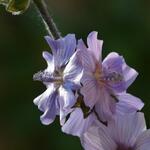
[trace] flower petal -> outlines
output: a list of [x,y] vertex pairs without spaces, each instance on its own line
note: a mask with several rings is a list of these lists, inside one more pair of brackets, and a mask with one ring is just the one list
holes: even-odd
[[53,57],[49,52],[45,51],[44,51],[42,55],[43,55],[43,57],[46,61],[48,66],[46,70],[47,72],[52,73],[53,73],[54,69],[54,61]]
[[138,138],[135,145],[135,149],[138,150],[149,150],[150,146],[150,129],[147,129],[149,130],[144,131]]
[[67,115],[70,113],[71,113],[72,109],[71,108],[65,109],[64,108],[64,100],[63,102],[61,98],[59,98],[59,103],[60,106],[59,109],[60,107],[59,112],[60,119],[59,117],[60,121],[60,125],[63,126],[65,124]]
[[75,83],[73,84],[80,86],[81,79],[83,74],[83,68],[81,64],[79,59],[78,58],[79,53],[77,50],[70,59],[70,60],[66,67],[65,68],[64,73],[63,71],[64,76],[64,80],[66,83],[67,85],[67,82],[71,83]]
[[65,124],[63,125],[62,130],[64,132],[68,134],[75,135],[73,136],[78,136],[80,137],[83,133],[87,131],[87,130],[91,125],[93,122],[95,118],[94,114],[91,114],[86,118],[83,117],[83,113],[81,109],[80,108],[76,108],[71,114],[69,118]]
[[122,73],[122,65],[124,61],[123,57],[118,55],[118,53],[114,52],[110,52],[112,53],[109,53],[103,61],[103,63],[101,64],[105,65],[103,66],[109,70],[113,70],[117,72]]
[[64,88],[62,85],[59,89],[59,96],[60,112],[60,124],[62,125],[64,124],[66,120],[66,116],[72,111],[72,107],[75,105],[76,101],[76,97],[72,91],[72,90],[68,88]]
[[80,60],[82,67],[83,65],[84,70],[91,72],[94,72],[95,70],[96,65],[97,61],[96,60],[91,53],[91,52],[88,51],[84,44],[82,40],[79,40],[78,43],[78,51],[79,55],[78,53],[78,59]]
[[94,126],[93,126],[89,128],[88,131],[83,134],[80,138],[81,144],[84,148],[86,150],[103,150],[101,143],[101,140],[98,133],[98,127]]
[[136,141],[136,138],[145,130],[146,126],[144,116],[144,114],[139,112],[137,113],[133,113],[126,115],[123,116],[118,114],[116,116],[115,121],[111,121],[108,123],[108,127],[110,134],[117,144],[118,143],[119,143],[126,146],[127,147],[133,147]]
[[87,74],[85,73],[83,76],[82,81],[81,81],[83,85],[83,87],[81,89],[81,93],[84,97],[84,101],[87,107],[88,106],[91,108],[93,108],[94,104],[95,105],[99,98],[100,89],[98,85],[97,86],[97,82],[94,77],[91,76],[93,75]]
[[117,145],[115,143],[111,138],[107,129],[108,128],[103,125],[104,124],[99,123],[97,126],[93,126],[88,129],[89,130],[82,135],[80,139],[81,141],[82,146],[86,149],[84,150],[115,150],[117,149]]
[[[122,68],[124,61],[123,57],[118,55],[117,53],[113,52],[109,54],[108,55],[104,60],[102,64],[104,73],[104,75],[107,79],[108,77],[108,83],[107,81],[108,87],[110,87],[113,91],[118,92],[122,92],[126,90],[125,82],[124,80],[124,76]],[[115,80],[115,81],[111,79],[112,78],[116,79]]]
[[47,104],[50,96],[54,93],[55,89],[53,84],[50,84],[48,89],[43,93],[37,97],[33,100],[34,104],[38,106],[39,110],[44,111],[46,110]]
[[57,112],[56,103],[57,99],[55,98],[56,94],[51,101],[50,101],[48,105],[50,106],[48,107],[47,108],[44,113],[40,118],[40,119],[42,123],[42,124],[47,125],[51,124],[54,120],[55,120]]
[[47,125],[53,122],[55,118],[57,110],[56,103],[57,98],[57,94],[55,90],[56,90],[53,84],[50,84],[49,88],[42,94],[36,98],[34,100],[34,104],[38,106],[39,110],[40,110],[45,113],[39,118],[41,118],[41,122],[46,125]]
[[117,113],[118,113],[122,114],[135,112],[142,109],[144,105],[144,103],[138,98],[130,94],[126,93],[123,93],[119,94],[116,96],[119,101],[116,105],[116,107]]
[[123,70],[124,78],[126,85],[126,89],[132,84],[138,75],[138,72],[134,69],[130,67],[124,62],[123,66]]
[[111,53],[104,59],[103,63],[103,67],[104,67],[106,71],[109,70],[114,71],[121,74],[123,77],[123,81],[125,82],[120,82],[120,88],[118,83],[118,87],[117,84],[115,88],[117,88],[118,92],[122,92],[122,91],[127,89],[133,82],[136,78],[138,74],[139,73],[135,72],[137,71],[127,65],[123,57],[118,55],[117,53],[113,52]]
[[82,39],[80,39],[79,41],[78,39],[77,49],[84,51],[88,50],[87,49],[87,48]]
[[101,61],[101,57],[102,49],[103,41],[102,40],[98,40],[97,38],[97,34],[99,34],[95,31],[94,31],[90,33],[87,38],[88,50],[93,54],[95,58],[98,62]]
[[45,38],[47,42],[51,48],[54,56],[55,67],[58,68],[65,66],[68,61],[73,54],[75,50],[76,46],[76,42],[75,35],[73,34],[69,34],[63,38],[57,39],[59,40],[54,40],[52,39],[48,36],[45,37]]
[[74,106],[74,105],[76,102],[76,98],[74,94],[71,89],[67,89],[62,86],[59,88],[59,100],[60,98],[63,103],[63,108],[64,110],[69,109]]
[[116,103],[115,99],[113,99],[105,89],[101,89],[101,94],[100,94],[98,102],[95,104],[95,109],[101,121],[105,122],[110,120],[112,119],[114,114],[115,114],[116,108]]

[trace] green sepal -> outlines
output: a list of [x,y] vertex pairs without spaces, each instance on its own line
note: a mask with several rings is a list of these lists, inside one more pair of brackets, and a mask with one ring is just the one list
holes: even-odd
[[90,107],[86,106],[86,104],[85,104],[83,95],[79,92],[78,91],[78,95],[79,95],[77,99],[77,101],[73,107],[76,108],[81,108],[81,109],[83,113],[84,118],[87,118],[90,114],[91,112]]
[[6,9],[6,10],[14,15],[19,15],[26,11],[28,8],[30,4],[30,0],[0,0],[0,4],[1,4],[5,5]]

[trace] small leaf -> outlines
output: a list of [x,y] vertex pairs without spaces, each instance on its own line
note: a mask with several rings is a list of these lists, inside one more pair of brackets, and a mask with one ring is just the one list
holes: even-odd
[[30,2],[30,0],[0,0],[0,4],[2,4],[6,6],[6,10],[14,15],[18,15],[24,13],[22,12],[26,11],[29,6]]

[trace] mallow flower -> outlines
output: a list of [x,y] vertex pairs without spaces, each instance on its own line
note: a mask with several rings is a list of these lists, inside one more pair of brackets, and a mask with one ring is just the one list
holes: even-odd
[[57,114],[58,115],[60,116],[60,124],[63,125],[65,121],[66,116],[72,111],[72,108],[76,102],[76,98],[77,98],[75,94],[76,92],[80,87],[80,80],[82,76],[82,69],[81,65],[79,65],[77,57],[78,53],[78,51],[76,51],[76,42],[75,35],[73,34],[69,34],[63,38],[57,39],[59,40],[54,40],[47,36],[45,38],[50,47],[52,51],[52,54],[48,52],[43,52],[43,57],[46,61],[48,66],[47,67],[44,71],[41,71],[35,74],[33,78],[36,80],[42,81],[46,86],[47,87],[46,91],[36,98],[34,100],[34,104],[38,106],[39,110],[43,112],[42,116],[40,118],[42,123],[46,125],[47,125],[53,122]]
[[79,56],[80,62],[81,62],[84,69],[83,78],[82,76],[81,84],[82,82],[83,86],[81,89],[81,94],[83,95],[84,99],[85,105],[89,107],[95,111],[101,121],[105,122],[113,118],[113,116],[117,113],[123,113],[121,114],[134,112],[138,110],[141,110],[144,104],[143,103],[140,99],[127,93],[126,92],[127,88],[130,86],[137,76],[138,74],[135,70],[127,65],[123,57],[118,54],[119,53],[113,52],[111,52],[102,62],[102,49],[103,41],[97,39],[97,32],[94,31],[89,34],[87,38],[87,48],[86,46],[82,40],[78,40],[78,47],[80,55]]
[[[126,89],[130,86],[137,76],[138,73],[127,65],[123,57],[114,52],[110,53],[102,62],[101,54],[102,50],[103,41],[97,39],[97,32],[91,32],[87,38],[87,42],[88,48],[87,48],[82,40],[78,40],[78,49],[77,47],[79,53],[78,58],[78,62],[80,62],[83,67],[83,76],[81,80],[82,86],[80,93],[82,96],[78,107],[70,115],[70,117],[62,127],[62,131],[68,134],[71,134],[75,136],[81,136],[88,128],[94,124],[95,120],[99,120],[101,122],[105,124],[110,120],[118,113],[123,115],[129,113],[136,112],[137,110],[141,110],[144,104],[140,99],[127,93],[126,94]],[[82,106],[83,102],[85,104]]]
[[93,126],[91,126],[87,132],[83,134],[81,138],[81,142],[85,150],[149,150],[150,146],[150,129],[147,130],[146,127],[145,121],[144,114],[140,112],[135,112],[137,113],[131,113],[122,117],[122,115],[118,114],[116,115],[114,120],[111,120],[108,124],[108,126],[104,126],[104,125],[98,122]]

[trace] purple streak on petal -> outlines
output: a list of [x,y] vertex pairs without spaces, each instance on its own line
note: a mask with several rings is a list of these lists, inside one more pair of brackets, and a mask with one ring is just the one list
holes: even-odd
[[[104,60],[102,64],[103,65],[103,69],[106,79],[108,78],[108,87],[115,91],[116,92],[122,92],[126,90],[126,88],[124,78],[122,67],[122,66],[124,62],[124,61],[123,57],[118,55],[117,53],[113,52],[109,54]],[[118,78],[118,82],[117,79],[115,79],[117,81],[111,80],[111,76],[113,77],[114,74],[114,78],[117,78]],[[110,77],[110,81],[109,79]]]
[[106,90],[102,89],[101,92],[100,97],[99,95],[99,100],[95,105],[95,109],[100,119],[104,122],[108,121],[112,119],[114,114],[115,114],[116,108],[116,103],[115,101],[109,94]]
[[35,102],[33,103],[39,107],[37,108],[43,112],[46,110],[47,104],[49,100],[49,96],[50,98],[51,96],[55,91],[54,84],[49,84],[49,88],[43,93],[39,96],[35,98],[33,102]]
[[135,145],[135,149],[138,150],[149,150],[150,148],[150,129],[149,129],[145,131],[138,137],[138,138]]
[[116,109],[117,113],[118,113],[122,114],[135,112],[142,109],[144,105],[144,104],[140,99],[136,97],[131,95],[131,94],[126,93],[123,93],[119,94],[116,96],[119,101],[116,105]]
[[81,88],[81,85],[79,84],[75,84],[74,81],[68,81],[70,80],[66,81],[63,85],[64,88],[73,90],[74,91],[75,91]]
[[54,57],[55,67],[58,68],[62,67],[62,66],[66,65],[66,64],[70,58],[73,54],[75,50],[76,46],[76,42],[75,35],[73,34],[69,34],[63,38],[57,39],[59,40],[54,40],[52,39],[48,36],[45,37],[45,38],[52,50]]
[[137,71],[130,67],[124,62],[123,66],[123,70],[124,78],[126,85],[126,89],[132,84],[138,75],[138,72]]
[[89,34],[87,39],[88,49],[94,56],[95,58],[98,62],[101,61],[101,57],[102,49],[103,41],[102,40],[98,40],[97,37],[97,32],[94,31]]
[[76,85],[80,86],[81,79],[83,74],[83,68],[81,64],[79,59],[78,58],[79,52],[78,50],[71,56],[73,57],[71,57],[69,62],[65,68],[64,73],[63,71],[64,75],[64,80],[67,84],[67,82],[71,82],[75,84]]
[[110,136],[114,139],[116,143],[120,143],[124,145],[129,147],[133,147],[136,141],[136,139],[146,128],[145,120],[144,118],[144,114],[139,112],[137,113],[131,113],[127,115],[122,116],[122,115],[117,114],[115,121],[112,121],[108,123],[108,127],[110,134]]
[[84,97],[84,101],[87,107],[88,105],[90,108],[94,108],[93,107],[99,99],[99,95],[100,89],[98,85],[97,86],[97,82],[94,77],[93,77],[89,74],[86,75],[85,73],[84,75],[81,82],[82,82],[83,86],[81,89],[81,93]]
[[55,103],[56,107],[56,115],[60,115],[60,108],[59,95],[58,96]]
[[40,118],[41,122],[45,125],[48,125],[52,123],[55,119],[57,113],[56,102],[56,97],[55,93],[54,93],[52,98],[47,105],[48,105],[48,106],[45,111],[44,113]]
[[95,118],[94,114],[90,114],[87,118],[84,119],[82,110],[80,108],[76,108],[71,114],[70,117],[64,125],[63,124],[62,131],[68,134],[74,135],[75,136],[79,136],[79,137],[85,132],[86,132],[93,122]]

